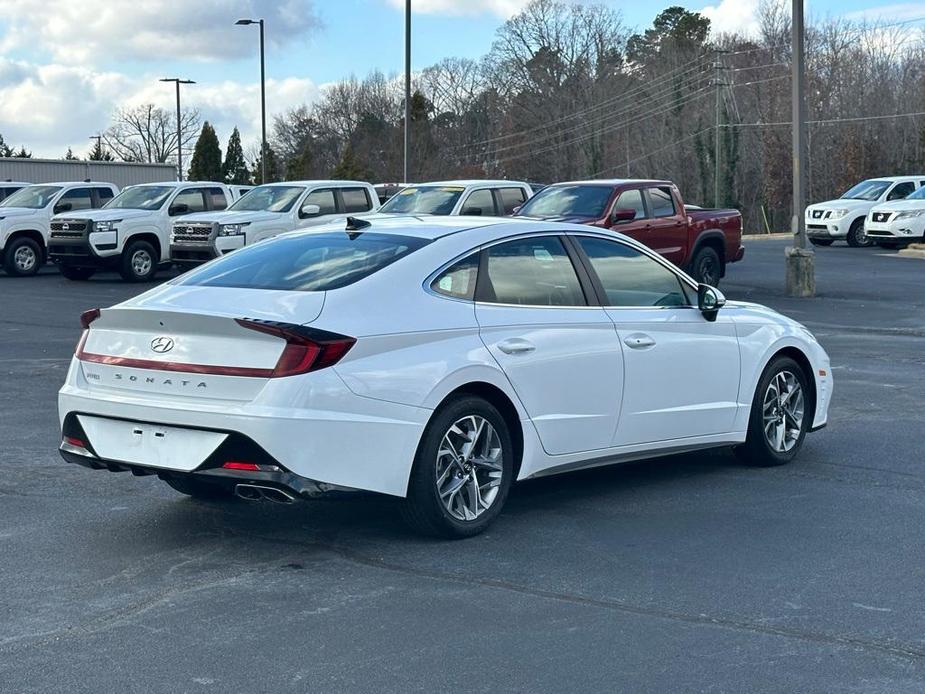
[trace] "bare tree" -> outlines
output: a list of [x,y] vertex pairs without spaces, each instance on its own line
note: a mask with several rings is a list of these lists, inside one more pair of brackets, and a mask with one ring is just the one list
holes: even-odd
[[[106,147],[122,160],[155,163],[176,162],[177,156],[178,138],[176,116],[174,112],[149,104],[144,104],[131,108],[118,109],[113,117],[113,123],[102,135]],[[185,156],[190,152],[200,130],[200,114],[198,110],[188,108],[181,111],[181,129],[182,135],[179,139]]]

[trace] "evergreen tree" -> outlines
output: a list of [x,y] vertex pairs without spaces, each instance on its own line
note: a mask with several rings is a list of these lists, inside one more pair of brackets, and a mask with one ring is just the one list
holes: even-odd
[[363,180],[367,177],[367,173],[354,154],[352,145],[348,143],[344,150],[340,160],[336,166],[332,173],[332,178],[342,180]]
[[64,157],[65,160],[76,160],[78,159],[74,154],[71,148],[69,146]]
[[20,150],[13,154],[12,156],[18,158],[32,158],[32,154],[31,151],[27,151],[24,146],[21,146]]
[[225,157],[222,167],[222,178],[227,184],[246,185],[251,182],[251,176],[247,164],[241,143],[240,134],[238,128],[234,127],[233,131],[228,140]]
[[270,183],[282,180],[279,161],[273,148],[268,143],[267,148],[267,180],[264,182],[261,170],[261,159],[259,156],[253,165],[253,179],[255,185],[260,185],[264,183]]
[[222,158],[219,142],[215,132],[210,123],[206,121],[203,126],[198,140],[195,146],[190,166],[188,179],[192,181],[222,181]]
[[102,147],[100,140],[97,140],[89,155],[88,159],[92,161],[113,161],[114,159],[113,155]]
[[306,180],[312,178],[312,168],[314,161],[310,140],[306,140],[301,150],[297,156],[289,160],[287,164],[286,175],[286,180]]
[[13,151],[6,143],[1,133],[0,136],[0,157],[13,157]]

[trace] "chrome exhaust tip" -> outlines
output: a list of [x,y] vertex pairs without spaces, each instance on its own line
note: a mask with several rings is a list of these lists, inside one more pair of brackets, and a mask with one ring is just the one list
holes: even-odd
[[277,503],[291,503],[295,500],[295,496],[284,490],[273,487],[251,484],[242,484],[235,485],[234,491],[235,495],[243,499],[251,501],[256,501],[265,500]]

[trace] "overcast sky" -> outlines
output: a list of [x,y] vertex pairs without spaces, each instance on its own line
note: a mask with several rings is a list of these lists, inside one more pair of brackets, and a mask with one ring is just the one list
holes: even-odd
[[[238,17],[265,17],[267,24],[268,110],[271,114],[316,98],[322,85],[353,74],[361,76],[376,68],[393,75],[403,67],[403,0],[0,0],[0,133],[11,146],[25,145],[35,156],[62,157],[69,146],[81,156],[89,149],[89,136],[105,128],[115,107],[147,102],[173,107],[173,85],[159,83],[157,78],[178,76],[199,82],[184,89],[184,103],[200,108],[203,117],[214,123],[223,146],[234,124],[239,126],[247,146],[259,137],[259,68],[257,60],[258,28],[233,26]],[[423,68],[446,56],[479,57],[489,49],[496,28],[528,0],[413,0],[414,68]],[[719,0],[713,4],[686,2],[643,3],[636,0],[603,0],[621,11],[628,26],[641,29],[649,25],[657,12],[674,3],[706,13],[720,31],[752,28],[758,0]],[[807,0],[812,15],[864,16],[892,20],[925,16],[923,2],[894,3],[875,0]]]

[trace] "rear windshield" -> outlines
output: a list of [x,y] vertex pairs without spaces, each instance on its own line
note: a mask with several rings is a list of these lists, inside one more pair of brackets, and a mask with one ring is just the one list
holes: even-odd
[[374,273],[427,244],[429,240],[413,237],[386,234],[364,233],[355,234],[352,239],[345,231],[332,232],[316,232],[280,237],[239,250],[182,277],[177,283],[181,285],[300,291],[327,291],[350,285]]
[[551,217],[568,216],[578,216],[598,218],[602,217],[613,190],[611,186],[591,185],[558,185],[545,188],[527,201],[515,216]]

